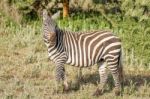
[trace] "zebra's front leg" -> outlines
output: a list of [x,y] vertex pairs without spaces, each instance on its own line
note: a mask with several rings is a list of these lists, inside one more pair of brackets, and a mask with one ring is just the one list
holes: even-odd
[[96,96],[102,95],[104,93],[106,82],[107,84],[108,73],[107,75],[107,70],[106,66],[107,66],[105,62],[103,61],[98,64],[99,66],[99,71],[100,79],[100,83],[99,83],[97,88],[93,95]]
[[65,77],[65,71],[64,64],[62,63],[57,63],[56,66],[56,93],[62,93],[69,90],[69,87],[67,81]]

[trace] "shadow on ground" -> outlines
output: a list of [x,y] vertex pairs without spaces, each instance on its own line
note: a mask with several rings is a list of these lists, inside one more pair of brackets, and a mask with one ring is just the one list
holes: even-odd
[[[143,74],[139,75],[141,74],[135,75],[127,74],[123,77],[125,78],[124,83],[124,87],[129,87],[133,85],[135,86],[135,90],[136,90],[140,87],[146,85],[144,84],[149,85],[150,85],[150,74],[146,75],[141,75]],[[83,76],[80,81],[80,84],[81,86],[85,84],[95,84],[93,85],[97,86],[100,80],[99,75],[98,73],[93,73],[95,74],[89,74],[83,75]],[[110,91],[112,90],[114,86],[113,77],[110,75],[109,74],[108,81],[109,90],[106,91]],[[80,88],[79,87],[75,89],[76,91]]]

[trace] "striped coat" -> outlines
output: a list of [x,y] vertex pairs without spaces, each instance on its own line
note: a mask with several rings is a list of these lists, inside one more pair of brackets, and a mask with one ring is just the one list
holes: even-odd
[[[115,85],[116,89],[120,90],[120,86],[121,84],[120,79],[120,75],[122,75],[122,71],[120,74],[120,67],[123,68],[120,66],[121,48],[121,40],[111,32],[107,31],[103,31],[73,32],[65,31],[59,28],[53,20],[48,16],[47,11],[43,11],[43,35],[46,46],[47,44],[48,49],[48,53],[50,58],[56,65],[56,79],[59,83],[61,81],[59,80],[64,80],[64,72],[65,74],[64,68],[64,64],[69,64],[78,67],[87,67],[91,66],[95,64],[99,64],[100,66],[99,71],[101,79],[100,83],[102,87],[101,89],[103,88],[107,80],[107,76],[106,69],[107,67],[111,72],[115,81]],[[103,63],[107,62],[107,66]]]
[[[112,34],[111,32],[107,31],[93,31],[86,33],[88,32],[70,32],[61,30],[57,30],[60,31],[56,33],[58,33],[57,36],[58,37],[56,42],[58,42],[53,47],[47,46],[49,47],[48,51],[50,59],[54,61],[55,61],[61,56],[63,56],[59,53],[62,53],[64,58],[66,63],[74,66],[81,67],[86,67],[94,65],[94,64],[99,62],[103,59],[105,59],[119,57],[119,55],[121,48],[121,43],[120,39]],[[115,54],[116,54],[116,56],[112,56]]]

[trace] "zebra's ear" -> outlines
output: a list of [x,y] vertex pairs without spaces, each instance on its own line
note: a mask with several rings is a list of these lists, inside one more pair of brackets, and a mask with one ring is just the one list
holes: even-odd
[[45,8],[43,11],[43,20],[47,20],[45,19],[49,18],[53,20],[58,20],[56,19],[60,18],[60,11],[57,12],[51,16]]
[[47,10],[45,8],[43,11],[43,20],[45,20],[49,18],[50,18],[50,16]]
[[57,12],[50,17],[54,20],[55,20],[59,18],[60,18],[60,11]]
[[44,9],[43,12],[43,20],[46,20],[48,16],[48,13],[46,9]]

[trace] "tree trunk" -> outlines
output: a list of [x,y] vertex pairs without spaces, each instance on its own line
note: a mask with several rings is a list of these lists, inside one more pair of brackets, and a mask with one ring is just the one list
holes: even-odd
[[69,0],[63,0],[63,18],[65,18],[69,16]]

